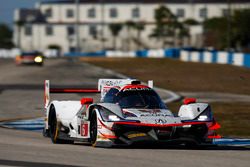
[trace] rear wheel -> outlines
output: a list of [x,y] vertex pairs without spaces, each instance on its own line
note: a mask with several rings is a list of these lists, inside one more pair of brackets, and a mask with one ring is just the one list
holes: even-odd
[[95,111],[93,111],[90,119],[90,141],[92,145],[93,146],[97,145],[96,144],[97,134],[97,116]]

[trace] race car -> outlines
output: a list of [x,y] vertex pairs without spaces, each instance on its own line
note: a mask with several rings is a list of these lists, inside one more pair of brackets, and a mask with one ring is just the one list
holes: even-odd
[[23,52],[19,55],[16,56],[15,61],[16,65],[27,64],[37,65],[42,66],[44,62],[44,56],[42,55],[43,54],[37,51],[32,51],[34,52]]
[[[76,141],[81,142],[87,142],[94,146],[109,147],[123,145],[130,145],[142,143],[163,143],[170,144],[197,145],[212,144],[213,139],[221,137],[214,132],[221,127],[214,119],[210,106],[206,103],[197,103],[196,99],[190,98],[184,100],[184,104],[181,106],[177,116],[170,111],[153,88],[153,81],[149,81],[148,85],[141,84],[140,81],[132,79],[100,79],[98,85],[98,89],[72,88],[50,88],[50,84],[49,80],[45,80],[45,109],[46,113],[45,124],[43,135],[51,138],[52,143],[72,143]],[[92,93],[96,93],[100,94],[100,100],[94,102],[93,98],[85,97],[77,101],[66,101],[50,100],[50,93],[82,93],[88,95]]]

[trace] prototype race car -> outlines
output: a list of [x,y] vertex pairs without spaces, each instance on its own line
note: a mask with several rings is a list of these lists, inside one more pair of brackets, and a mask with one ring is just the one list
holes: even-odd
[[44,55],[43,57],[42,53],[35,51],[31,52],[24,52],[19,55],[16,56],[15,61],[16,65],[26,64],[30,64],[42,66],[44,62]]
[[[175,144],[197,145],[212,144],[213,138],[221,138],[216,134],[215,130],[219,129],[220,125],[215,121],[209,104],[203,103],[196,103],[196,99],[190,98],[184,100],[184,104],[181,106],[177,117],[172,113],[162,101],[158,94],[153,89],[153,82],[149,80],[149,85],[142,85],[139,80],[123,79],[100,79],[98,85],[98,89],[84,89],[62,88],[51,88],[48,80],[45,81],[45,106],[46,114],[44,131],[43,132],[44,136],[50,137],[53,143],[73,143],[74,141],[89,142],[94,146],[109,147],[119,145],[129,145],[146,142],[159,142]],[[83,98],[78,101],[58,101],[56,100],[50,101],[50,93],[88,93],[101,93],[101,98],[100,102],[93,102],[93,98]]]

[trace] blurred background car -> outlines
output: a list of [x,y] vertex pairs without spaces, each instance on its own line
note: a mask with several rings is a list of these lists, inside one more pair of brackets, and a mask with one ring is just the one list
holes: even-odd
[[31,52],[23,52],[19,55],[16,56],[15,61],[16,65],[28,64],[32,65],[30,64],[42,66],[44,62],[44,57],[42,53],[37,51],[33,51]]

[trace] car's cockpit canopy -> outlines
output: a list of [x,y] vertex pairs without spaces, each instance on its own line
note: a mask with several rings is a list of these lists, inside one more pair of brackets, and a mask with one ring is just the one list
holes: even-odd
[[107,103],[112,103],[119,104],[121,108],[126,108],[155,109],[165,109],[167,108],[165,104],[162,101],[158,94],[152,89],[146,86],[140,85],[135,86],[131,85],[130,86],[128,85],[121,89],[122,88],[116,87],[112,88],[108,91],[104,97],[102,102]]

